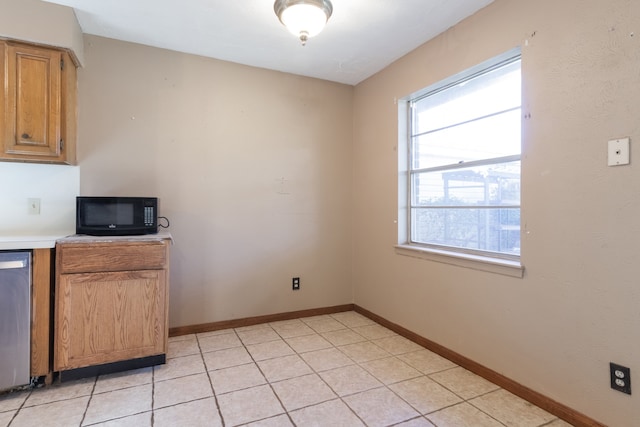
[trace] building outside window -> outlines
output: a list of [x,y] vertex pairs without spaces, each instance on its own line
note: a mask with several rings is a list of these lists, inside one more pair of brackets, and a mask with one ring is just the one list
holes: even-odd
[[433,86],[410,98],[407,103],[408,147],[406,194],[407,218],[407,243],[446,251],[463,252],[501,258],[518,259],[520,254],[521,84],[521,64],[519,52],[504,56]]

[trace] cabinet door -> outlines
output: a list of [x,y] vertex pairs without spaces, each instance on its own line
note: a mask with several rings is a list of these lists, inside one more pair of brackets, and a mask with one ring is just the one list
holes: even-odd
[[[62,91],[66,84],[62,79],[63,52],[56,50],[5,42],[4,47],[4,100],[3,129],[2,136],[4,144],[2,157],[7,159],[66,162],[62,132],[66,127],[67,113],[62,104]],[[72,63],[66,66],[75,68]]]
[[166,270],[145,270],[118,272],[75,274],[63,274],[59,276],[56,293],[56,313],[54,363],[54,370],[64,370],[166,353],[167,346],[166,335]]

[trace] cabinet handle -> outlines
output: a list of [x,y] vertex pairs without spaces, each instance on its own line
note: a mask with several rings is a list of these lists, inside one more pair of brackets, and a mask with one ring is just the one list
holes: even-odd
[[24,139],[29,139],[32,137],[29,134],[25,133],[24,133],[20,136]]

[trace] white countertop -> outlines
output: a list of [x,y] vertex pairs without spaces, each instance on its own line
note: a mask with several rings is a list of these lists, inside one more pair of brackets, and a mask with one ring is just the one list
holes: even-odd
[[14,250],[31,249],[54,248],[57,241],[64,238],[68,241],[104,241],[127,240],[133,238],[137,240],[142,239],[154,240],[161,239],[167,239],[173,241],[171,234],[165,231],[162,231],[156,234],[136,236],[94,236],[54,234],[48,235],[29,235],[7,236],[0,236],[0,250]]
[[100,242],[130,241],[142,241],[146,240],[149,241],[170,240],[173,244],[173,239],[170,233],[166,231],[160,231],[154,234],[134,235],[110,236],[77,235],[77,234],[64,237],[64,243]]
[[0,236],[0,250],[10,250],[31,249],[54,248],[57,240],[67,236],[65,235],[20,235],[18,236]]

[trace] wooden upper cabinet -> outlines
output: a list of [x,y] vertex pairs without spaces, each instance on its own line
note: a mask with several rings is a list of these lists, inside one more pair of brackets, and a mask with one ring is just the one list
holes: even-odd
[[0,160],[75,164],[77,75],[75,65],[66,51],[0,40],[0,72],[4,84],[0,96],[0,128],[3,145]]

